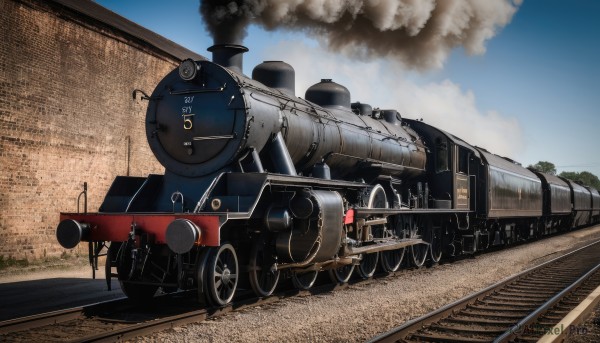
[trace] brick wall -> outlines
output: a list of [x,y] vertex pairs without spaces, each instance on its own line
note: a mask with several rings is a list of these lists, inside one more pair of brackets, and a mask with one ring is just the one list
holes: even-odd
[[144,176],[150,173],[162,173],[163,169],[153,156],[147,144],[144,126],[146,101],[132,99],[131,92],[136,88],[151,92],[160,79],[178,63],[175,59],[137,45],[100,25],[88,23],[39,1],[0,0],[0,118],[0,256],[31,260],[48,256],[59,256],[63,251],[56,241],[55,232],[60,212],[77,211],[76,198],[86,180],[89,186],[88,210],[97,210],[114,176],[127,174],[127,151],[130,144],[130,175]]

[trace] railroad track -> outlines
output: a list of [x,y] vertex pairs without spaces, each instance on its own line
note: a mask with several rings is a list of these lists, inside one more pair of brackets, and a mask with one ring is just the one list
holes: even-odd
[[199,305],[191,292],[183,292],[154,297],[153,301],[141,304],[133,302],[125,298],[113,300],[81,307],[56,311],[0,322],[0,342],[112,342],[125,340],[186,324],[217,317],[233,311],[237,311],[256,306],[265,306],[293,296],[305,296],[324,293],[347,287],[347,285],[336,285],[329,283],[325,283],[316,286],[307,291],[301,291],[294,289],[286,289],[267,298],[256,298],[251,291],[244,292],[231,304],[222,308],[203,308]]
[[136,304],[124,298],[75,308],[57,311],[0,322],[0,341],[5,342],[72,342],[117,341],[135,337],[146,333],[153,332],[176,325],[181,325],[187,322],[204,320],[208,310],[195,310],[190,308],[189,301],[182,301],[183,297],[171,296],[163,296],[148,304]]
[[464,298],[419,318],[415,319],[372,339],[370,343],[391,342],[507,342],[511,341],[522,342],[535,342],[545,334],[553,334],[548,331],[600,284],[600,240],[562,256],[554,259],[489,287],[477,293]]
[[[255,306],[264,306],[292,296],[318,294],[345,288],[349,284],[339,285],[331,284],[327,280],[307,291],[299,291],[295,289],[285,289],[268,298],[255,298],[250,291],[243,293],[230,305],[223,308],[200,308],[190,291],[157,297],[151,302],[143,304],[136,304],[124,298],[71,309],[58,311],[0,322],[0,341],[5,342],[66,342],[120,341],[194,322],[199,322],[231,312]],[[508,296],[522,292],[518,285]],[[387,276],[396,277],[404,273],[400,271]],[[363,282],[353,280],[350,285]],[[383,276],[376,275],[374,280]]]

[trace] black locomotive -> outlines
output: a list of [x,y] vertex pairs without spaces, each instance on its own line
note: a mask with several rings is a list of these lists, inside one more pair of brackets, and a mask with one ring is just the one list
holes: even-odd
[[362,279],[372,276],[378,267],[389,273],[400,268],[405,254],[414,267],[437,262],[445,255],[471,254],[494,245],[504,245],[600,221],[600,192],[557,177],[526,169],[513,161],[495,155],[421,121],[403,119],[396,110],[373,109],[368,105],[352,101],[348,89],[327,79],[307,89],[304,99],[295,96],[293,68],[284,62],[269,61],[254,68],[251,79],[241,73],[242,53],[248,50],[240,45],[227,44],[211,46],[214,62],[186,60],[162,80],[148,99],[146,129],[149,146],[165,169],[164,175],[116,178],[97,213],[62,213],[56,236],[63,247],[72,249],[81,241],[89,242],[92,265],[107,247],[106,276],[110,288],[110,277],[117,277],[126,296],[137,299],[152,297],[160,287],[165,293],[181,289],[197,289],[200,301],[219,306],[229,303],[239,287],[251,287],[258,296],[270,296],[282,277],[291,278],[297,288],[310,289],[320,271],[327,270],[335,282],[346,283],[355,271]]

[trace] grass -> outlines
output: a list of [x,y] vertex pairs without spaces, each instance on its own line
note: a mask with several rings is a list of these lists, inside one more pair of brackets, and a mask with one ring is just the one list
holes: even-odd
[[87,255],[84,256],[77,253],[73,254],[70,254],[65,251],[58,257],[47,257],[29,261],[26,259],[17,259],[11,256],[5,257],[0,255],[0,278],[5,275],[18,274],[24,274],[37,271],[50,269],[59,270],[64,270],[76,267],[84,266],[89,264]]
[[12,267],[25,267],[29,266],[29,262],[25,259],[16,259],[11,256],[10,256],[6,259],[5,260],[4,256],[0,255],[0,270],[1,270]]

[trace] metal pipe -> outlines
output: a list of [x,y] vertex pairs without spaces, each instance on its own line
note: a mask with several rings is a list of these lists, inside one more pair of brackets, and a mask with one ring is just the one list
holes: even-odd
[[130,176],[130,169],[131,151],[131,139],[129,135],[127,136],[126,137],[127,146],[126,165],[126,176]]
[[290,175],[298,175],[288,149],[280,131],[275,136],[271,142],[270,156],[277,173],[281,174]]
[[84,197],[84,214],[88,213],[87,212],[87,182],[84,182],[84,189],[79,195],[77,201],[77,213],[80,213],[80,207],[79,207],[82,194]]

